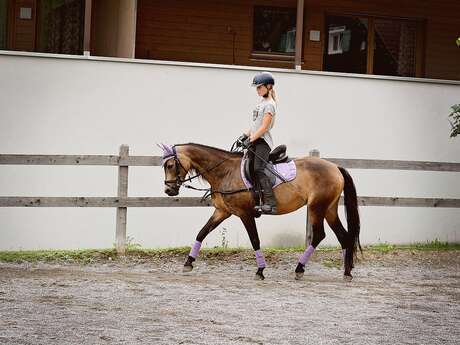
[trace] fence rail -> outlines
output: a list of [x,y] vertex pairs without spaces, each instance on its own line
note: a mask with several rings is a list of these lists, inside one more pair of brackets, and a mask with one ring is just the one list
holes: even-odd
[[[118,166],[118,193],[116,197],[35,197],[7,196],[0,197],[0,207],[117,207],[116,230],[116,244],[118,253],[124,254],[126,246],[126,224],[128,207],[207,207],[212,206],[212,200],[203,201],[196,197],[128,197],[128,166],[162,166],[162,156],[130,156],[128,145],[121,145],[119,155],[37,155],[15,154],[0,154],[0,165],[63,165]],[[460,172],[460,163],[419,161],[355,159],[331,158],[323,157],[325,159],[345,168],[354,169],[416,170],[421,171]],[[360,206],[426,207],[460,208],[460,199],[436,198],[390,197],[359,196],[358,201]],[[307,222],[307,232],[306,243],[311,240],[311,227]],[[311,150],[309,155],[319,157],[319,150]],[[339,204],[344,204],[342,196]]]
[[[127,156],[125,159],[115,155],[35,155],[13,154],[0,154],[0,165],[85,165],[118,166],[161,166],[162,160],[162,156]],[[350,159],[321,157],[345,168],[356,169],[377,169],[400,170],[442,171],[451,172],[460,172],[460,163],[420,161],[390,160],[361,159]]]
[[[177,198],[169,197],[128,197],[124,198],[112,197],[18,197],[0,197],[0,207],[201,207],[205,207],[212,206],[212,202],[208,200],[201,202],[201,198],[195,197],[181,197]],[[432,198],[390,197],[359,196],[358,201],[360,206],[384,206],[407,207],[432,207],[453,208],[460,207],[460,199]],[[343,197],[341,197],[340,204],[343,205]]]

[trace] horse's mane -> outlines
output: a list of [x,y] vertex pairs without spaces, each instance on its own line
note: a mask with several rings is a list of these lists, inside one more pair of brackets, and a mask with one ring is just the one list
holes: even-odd
[[[180,146],[191,145],[195,146],[216,151],[219,153],[232,156],[235,157],[241,157],[243,156],[243,152],[235,152],[229,151],[214,147],[202,144],[194,143],[184,143],[180,144],[176,144],[173,146]],[[191,176],[195,175],[199,172],[196,169],[192,168],[188,171],[188,175]],[[197,179],[202,183],[206,182],[207,183],[206,179],[201,175]]]
[[181,144],[177,144],[173,146],[178,146],[191,145],[213,150],[229,155],[236,157],[241,157],[243,156],[243,152],[235,152],[229,151],[222,149],[206,145],[202,144],[194,143],[185,143]]

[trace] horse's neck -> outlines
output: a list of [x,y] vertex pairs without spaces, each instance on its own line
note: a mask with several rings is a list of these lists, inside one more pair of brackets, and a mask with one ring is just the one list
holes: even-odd
[[[227,154],[214,151],[214,150],[192,145],[186,145],[184,148],[184,153],[190,161],[193,168],[202,173],[203,176],[213,188],[218,188],[229,169],[229,164],[232,164],[232,160]],[[228,158],[230,158],[226,161],[221,163]]]

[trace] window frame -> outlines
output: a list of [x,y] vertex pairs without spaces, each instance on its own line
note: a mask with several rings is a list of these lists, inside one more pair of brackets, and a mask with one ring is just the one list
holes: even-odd
[[[250,18],[251,22],[250,39],[251,48],[250,49],[249,59],[257,61],[265,61],[282,62],[295,63],[295,51],[290,53],[276,52],[270,52],[254,50],[254,32],[255,26],[254,20],[256,7],[277,8],[294,10],[297,14],[297,7],[293,6],[273,5],[269,5],[253,4],[251,7],[251,14]],[[303,53],[305,44],[302,44],[301,60],[301,64],[304,65],[304,58]],[[304,35],[305,31],[305,21],[302,29]],[[303,39],[306,36],[302,35]]]
[[328,37],[327,16],[337,16],[357,18],[364,18],[368,20],[367,58],[367,63],[366,74],[374,75],[373,71],[374,65],[374,55],[375,27],[375,20],[379,19],[405,21],[410,21],[415,23],[416,27],[415,63],[415,76],[406,78],[425,78],[425,51],[426,29],[426,19],[417,17],[412,17],[390,16],[375,14],[352,12],[343,12],[327,11],[324,13],[323,24],[325,34],[323,36],[324,38],[322,48],[323,57],[322,64],[322,70],[325,71],[324,68],[326,56],[325,51],[325,47],[328,43]]

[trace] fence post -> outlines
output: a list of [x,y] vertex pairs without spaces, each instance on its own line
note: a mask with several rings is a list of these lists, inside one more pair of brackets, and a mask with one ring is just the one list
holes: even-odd
[[[117,254],[124,255],[126,250],[126,235],[127,213],[127,207],[117,207],[116,222],[116,246]],[[119,165],[118,174],[118,192],[117,196],[120,200],[120,198],[126,198],[128,194],[128,165]],[[121,145],[119,152],[119,161],[128,164],[127,162],[129,154],[129,145]]]
[[[312,228],[311,223],[310,225],[309,218],[308,206],[307,204],[306,223],[306,233],[305,246],[306,248],[311,244],[313,235]],[[320,154],[319,150],[315,149],[314,149],[309,152],[309,156],[312,157],[320,157]]]

